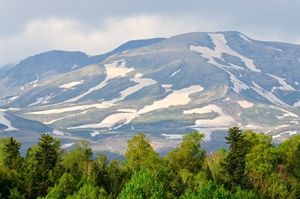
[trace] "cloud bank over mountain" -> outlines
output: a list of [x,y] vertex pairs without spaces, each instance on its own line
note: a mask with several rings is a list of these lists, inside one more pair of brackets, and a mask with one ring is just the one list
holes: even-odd
[[0,66],[12,62],[16,62],[30,55],[43,51],[56,49],[85,51],[90,54],[98,54],[109,50],[128,40],[145,38],[166,37],[186,32],[201,31],[238,30],[256,39],[284,41],[295,43],[300,43],[300,31],[297,27],[299,16],[298,10],[300,2],[296,1],[269,0],[261,2],[257,0],[246,2],[234,0],[213,2],[200,0],[192,0],[188,2],[176,0],[150,1],[141,0],[107,1],[101,1],[91,0],[74,2],[70,0],[60,1],[56,0],[47,2],[34,0],[22,1],[13,0],[9,1],[0,0],[0,22],[1,26],[0,35]]

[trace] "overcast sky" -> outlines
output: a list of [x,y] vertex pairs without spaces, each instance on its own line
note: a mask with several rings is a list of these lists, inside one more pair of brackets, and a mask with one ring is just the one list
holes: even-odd
[[45,51],[56,49],[78,51],[83,51],[91,55],[99,54],[112,49],[129,40],[156,37],[167,37],[182,33],[196,31],[214,31],[237,30],[255,39],[291,42],[300,44],[300,0],[253,0],[249,1],[233,0],[107,0],[0,0],[0,66],[11,62],[15,63],[28,56]]

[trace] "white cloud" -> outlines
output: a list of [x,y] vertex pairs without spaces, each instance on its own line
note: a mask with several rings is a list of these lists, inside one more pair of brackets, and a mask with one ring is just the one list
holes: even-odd
[[100,54],[108,51],[129,40],[136,39],[140,39],[158,37],[167,37],[183,33],[195,31],[210,31],[237,30],[242,32],[255,39],[280,41],[280,40],[300,43],[300,40],[285,37],[284,33],[274,30],[269,29],[270,33],[263,33],[255,26],[250,26],[246,24],[244,26],[232,25],[232,20],[226,18],[200,17],[196,15],[165,15],[134,15],[136,16],[118,17],[114,17],[103,19],[97,23],[92,23],[97,25],[93,25],[70,18],[48,18],[36,19],[29,22],[20,33],[7,36],[0,37],[0,66],[12,62],[16,62],[29,56],[46,51],[55,49],[59,50],[82,51],[92,55]]
[[173,17],[138,15],[140,16],[116,17],[107,19],[96,27],[89,27],[82,24],[77,21],[72,19],[50,18],[34,20],[29,23],[20,34],[9,36],[11,37],[0,38],[0,65],[10,62],[14,62],[34,54],[49,50],[56,49],[76,51],[83,51],[92,55],[99,54],[108,51],[129,40],[158,37],[167,37],[182,33],[201,30],[205,31],[210,30],[216,30],[221,24],[216,22],[213,23],[191,17]]

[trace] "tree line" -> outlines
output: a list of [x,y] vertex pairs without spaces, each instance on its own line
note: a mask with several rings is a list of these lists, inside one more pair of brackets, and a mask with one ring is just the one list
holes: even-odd
[[229,149],[222,148],[217,151],[208,154],[201,146],[204,135],[198,132],[192,132],[184,136],[180,145],[173,149],[164,156],[160,156],[152,147],[148,138],[142,133],[135,134],[129,141],[124,160],[110,160],[102,153],[94,155],[87,142],[83,141],[77,143],[75,147],[68,151],[62,149],[59,141],[48,134],[41,135],[37,144],[28,149],[25,158],[20,155],[21,143],[13,138],[0,138],[0,198],[17,199],[33,198],[46,199],[105,199],[117,198],[122,199],[129,198],[138,199],[151,198],[210,199],[244,199],[267,198],[300,198],[300,136],[298,135],[290,138],[278,145],[273,145],[271,137],[261,133],[256,133],[250,130],[242,131],[237,126],[229,129],[226,139]]

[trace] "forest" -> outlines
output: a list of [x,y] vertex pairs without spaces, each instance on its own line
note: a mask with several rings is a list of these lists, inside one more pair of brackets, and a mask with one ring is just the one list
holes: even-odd
[[269,198],[300,198],[300,135],[296,135],[278,144],[274,144],[271,137],[264,134],[234,127],[229,129],[226,138],[227,147],[208,154],[201,145],[205,136],[198,132],[192,132],[184,136],[182,142],[165,155],[161,155],[153,149],[148,138],[142,133],[138,133],[128,140],[127,149],[122,160],[116,159],[109,160],[104,153],[94,154],[86,141],[79,141],[71,150],[63,150],[59,141],[48,134],[41,135],[37,144],[28,149],[24,158],[20,153],[21,143],[13,138],[0,138],[0,198],[17,199],[37,198],[42,199],[107,199],[117,198],[121,199],[130,198],[144,199],[169,198],[192,199],[240,199]]

